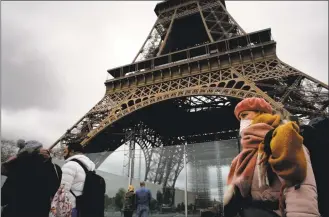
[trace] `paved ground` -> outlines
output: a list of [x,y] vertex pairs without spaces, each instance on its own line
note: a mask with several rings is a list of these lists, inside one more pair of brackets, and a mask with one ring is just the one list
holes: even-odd
[[[149,217],[185,217],[185,215],[181,213],[168,213],[164,214],[154,213],[150,213]],[[105,217],[123,217],[123,213],[122,216],[120,212],[107,211],[109,212],[105,212]],[[134,212],[133,217],[135,217],[136,216]],[[188,217],[191,217],[189,214]]]

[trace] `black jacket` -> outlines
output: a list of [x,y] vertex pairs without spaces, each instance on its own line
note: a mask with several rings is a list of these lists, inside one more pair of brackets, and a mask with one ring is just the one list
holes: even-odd
[[135,197],[136,197],[134,192],[128,192],[125,194],[124,207],[124,211],[132,211],[134,210],[136,206],[135,201]]
[[[11,164],[10,170],[8,170],[6,182],[4,184],[1,190],[1,204],[4,208],[1,216],[8,217],[47,217],[49,214],[51,200],[60,185],[61,175],[61,170],[59,166],[51,163],[51,158],[45,159],[45,156],[40,155],[38,151],[31,153],[21,153]],[[54,166],[57,168],[59,179],[57,176]]]

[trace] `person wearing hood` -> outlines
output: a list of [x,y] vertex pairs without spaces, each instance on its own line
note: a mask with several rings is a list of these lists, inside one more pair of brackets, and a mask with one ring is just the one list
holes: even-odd
[[2,164],[2,175],[7,176],[7,178],[1,190],[1,204],[3,208],[2,211],[1,216],[8,217],[41,217],[48,216],[51,200],[60,185],[61,175],[60,167],[52,163],[49,151],[43,148],[43,146],[40,142],[32,140],[28,141],[20,140],[16,143],[19,148],[17,155],[12,157]]
[[241,216],[247,217],[249,216],[256,217],[278,216],[285,217],[319,217],[317,198],[317,189],[309,153],[307,149],[303,144],[303,138],[299,133],[299,127],[295,122],[283,120],[279,115],[273,115],[271,105],[263,99],[254,97],[242,100],[235,108],[234,114],[240,122],[240,143],[242,147],[242,151],[233,159],[230,169],[227,182],[228,186],[224,196],[224,211],[225,217],[237,216],[238,212]]
[[68,144],[64,151],[64,158],[66,163],[62,167],[62,178],[61,185],[64,185],[64,189],[69,193],[69,200],[71,201],[73,209],[72,212],[72,217],[78,216],[79,209],[78,208],[76,198],[82,195],[86,177],[86,174],[83,168],[76,162],[71,160],[77,160],[83,164],[88,170],[93,171],[95,170],[95,165],[88,157],[83,154],[83,148],[80,143],[72,143]]

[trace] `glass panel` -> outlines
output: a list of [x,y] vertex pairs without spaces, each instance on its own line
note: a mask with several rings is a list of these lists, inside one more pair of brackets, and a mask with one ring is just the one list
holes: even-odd
[[223,209],[222,205],[223,201],[223,196],[225,188],[228,171],[231,162],[238,152],[238,149],[236,139],[226,140],[202,143],[191,144],[187,145],[187,158],[188,180],[187,190],[191,193],[188,199],[188,216],[200,216],[204,213],[209,213],[209,216],[223,216]]
[[[97,173],[105,179],[106,183],[105,216],[121,216],[122,212],[124,195],[127,190],[130,180],[128,176],[132,176],[131,184],[135,187],[135,190],[140,189],[139,182],[144,180],[147,188],[151,190],[152,198],[150,210],[151,214],[168,217],[175,216],[185,216],[185,205],[187,208],[187,216],[201,216],[202,213],[207,212],[218,216],[222,216],[222,203],[229,166],[233,158],[237,155],[238,151],[236,139],[201,143],[190,144],[186,145],[186,160],[187,164],[184,168],[184,145],[159,147],[153,148],[145,143],[139,138],[135,143],[135,150],[130,152],[128,142],[121,146],[116,150],[112,152],[108,152],[85,154],[97,165]],[[54,159],[54,162],[62,166],[64,161]],[[185,197],[185,189],[186,191],[186,200]]]
[[[127,189],[129,182],[128,173],[133,177],[131,182],[136,190],[140,188],[140,181],[145,181],[146,188],[150,189],[152,196],[150,211],[152,215],[159,215],[168,217],[173,216],[185,216],[185,174],[183,156],[184,150],[184,146],[171,146],[156,148],[152,148],[142,149],[136,142],[135,150],[130,153],[131,158],[129,162],[129,149],[128,144],[123,145],[113,152],[107,152],[88,154],[86,155],[96,164],[100,166],[97,169],[97,174],[101,175],[106,180],[106,200],[105,205],[106,207],[105,216],[121,216],[123,196]],[[130,170],[132,166],[134,169]]]

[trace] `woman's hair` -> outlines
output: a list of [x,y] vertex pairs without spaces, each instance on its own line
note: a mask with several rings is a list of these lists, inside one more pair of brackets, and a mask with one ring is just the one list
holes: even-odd
[[79,143],[71,143],[67,145],[69,153],[71,151],[75,152],[84,153],[84,150],[81,144]]
[[128,188],[128,192],[134,192],[134,188],[133,185],[129,185]]

